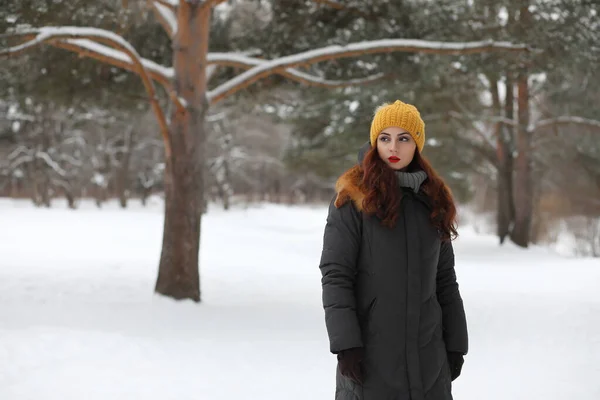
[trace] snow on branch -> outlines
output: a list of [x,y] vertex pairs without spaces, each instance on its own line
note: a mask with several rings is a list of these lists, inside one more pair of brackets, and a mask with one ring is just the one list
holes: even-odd
[[[131,62],[136,66],[135,70],[142,80],[145,87],[148,93],[149,99],[154,112],[157,117],[165,143],[165,152],[170,156],[170,143],[167,123],[163,111],[158,102],[153,83],[143,63],[141,58],[133,46],[123,38],[113,32],[101,29],[85,27],[44,27],[42,28],[21,30],[12,34],[11,36],[23,36],[29,38],[34,37],[23,43],[16,46],[0,50],[0,57],[5,56],[16,56],[34,46],[47,42],[51,44],[58,40],[77,39],[92,39],[99,42],[105,43],[123,52],[129,57]],[[110,58],[104,61],[110,64]]]
[[101,29],[85,27],[74,27],[66,26],[64,27],[48,27],[20,30],[8,36],[22,36],[29,37],[33,36],[34,38],[20,45],[1,50],[0,55],[18,55],[31,47],[38,45],[42,43],[57,39],[64,39],[93,38],[99,41],[104,40],[120,48],[129,53],[131,53],[139,59],[140,58],[133,46],[120,36],[113,32]]
[[174,7],[167,5],[162,2],[154,0],[149,0],[151,4],[153,10],[158,20],[165,30],[167,32],[168,36],[172,38],[176,34],[178,27],[177,20]]
[[553,126],[573,124],[599,129],[600,129],[600,121],[573,116],[562,116],[560,117],[547,119],[539,121],[533,125],[529,127],[529,131],[533,132],[540,128],[543,128]]
[[228,0],[205,0],[207,1],[207,5],[211,7],[214,7]]
[[9,171],[12,171],[17,169],[22,165],[26,163],[32,162],[34,160],[33,156],[32,156],[28,154],[24,154],[19,157],[12,160],[11,161],[8,167]]
[[[69,50],[74,51],[83,56],[85,56],[109,63],[132,72],[136,72],[135,65],[127,54],[119,50],[100,44],[88,39],[66,39],[54,43],[54,46]],[[152,79],[166,86],[170,86],[169,81],[174,77],[174,72],[172,68],[166,67],[147,59],[141,58],[141,63],[147,71]]]
[[7,157],[8,160],[13,160],[22,155],[26,155],[29,153],[29,149],[22,145],[18,145]]
[[[382,78],[385,74],[376,74],[363,78],[348,80],[327,80],[317,76],[294,69],[289,68],[275,71],[275,73],[279,74],[289,79],[302,83],[315,86],[328,87],[332,88],[346,86],[363,84],[372,82]],[[216,64],[223,66],[227,66],[248,69],[268,63],[269,61],[236,53],[209,53],[207,60],[210,66]]]
[[78,167],[83,167],[83,162],[80,160],[75,158],[70,155],[66,154],[61,154],[59,157],[61,161],[65,161],[69,163],[71,165]]
[[68,173],[56,163],[47,152],[40,151],[36,151],[27,148],[21,145],[11,152],[11,153],[8,157],[9,162],[8,166],[9,170],[15,170],[23,164],[32,162],[36,159],[40,159],[60,176],[65,177]]
[[[53,45],[56,47],[68,50],[73,51],[83,56],[87,56],[133,72],[137,72],[136,66],[131,60],[126,53],[92,41],[88,39],[68,39],[56,41]],[[147,59],[141,59],[142,64],[152,79],[160,83],[164,88],[173,102],[181,109],[185,108],[184,100],[176,95],[170,81],[174,76],[174,70],[170,67],[165,67]]]
[[38,158],[42,160],[52,169],[59,175],[62,177],[66,177],[67,176],[67,172],[63,169],[45,152],[38,151],[36,154],[36,158]]
[[179,0],[152,0],[153,2],[158,3],[166,7],[168,7],[174,10],[175,9],[177,8],[179,4]]
[[344,46],[335,45],[313,50],[311,50],[265,62],[252,68],[209,92],[209,99],[211,103],[215,103],[260,79],[288,68],[320,62],[326,60],[337,59],[376,53],[397,52],[405,52],[443,54],[465,54],[498,51],[522,52],[528,50],[527,45],[517,45],[506,42],[483,41],[473,42],[437,42],[412,39],[382,39],[384,40],[367,41],[349,44]]
[[286,70],[280,74],[290,79],[309,85],[334,88],[355,85],[359,85],[373,82],[381,79],[386,75],[382,73],[371,75],[364,78],[360,78],[348,80],[330,80],[322,79],[313,75],[301,72],[302,71]]

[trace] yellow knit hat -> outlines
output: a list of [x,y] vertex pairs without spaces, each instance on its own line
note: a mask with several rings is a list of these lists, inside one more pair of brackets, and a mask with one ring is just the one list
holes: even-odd
[[421,117],[419,112],[415,106],[396,100],[393,104],[385,103],[381,105],[375,110],[375,114],[372,121],[370,132],[370,138],[371,146],[375,147],[377,138],[382,131],[389,127],[398,127],[407,131],[416,143],[419,151],[421,153],[425,143],[425,125]]

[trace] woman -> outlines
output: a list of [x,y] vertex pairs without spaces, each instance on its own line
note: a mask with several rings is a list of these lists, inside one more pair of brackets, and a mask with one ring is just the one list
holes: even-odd
[[451,400],[451,381],[460,375],[463,359],[468,349],[466,318],[454,270],[454,257],[451,239],[457,236],[455,219],[456,211],[449,189],[421,154],[425,141],[424,123],[416,107],[399,101],[377,108],[371,125],[370,140],[359,154],[359,164],[345,172],[336,183],[336,196],[329,209],[320,266],[322,274],[323,303],[331,353],[337,354],[336,400]]

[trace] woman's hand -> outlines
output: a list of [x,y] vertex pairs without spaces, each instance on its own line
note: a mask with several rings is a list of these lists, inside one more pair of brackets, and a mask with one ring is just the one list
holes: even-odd
[[337,356],[339,369],[341,374],[346,377],[361,385],[363,384],[363,380],[362,363],[364,355],[364,351],[362,347],[358,347],[342,350]]
[[453,381],[460,376],[463,364],[464,364],[464,356],[462,353],[454,352],[448,352],[447,355],[448,361],[450,368],[451,376],[451,380]]

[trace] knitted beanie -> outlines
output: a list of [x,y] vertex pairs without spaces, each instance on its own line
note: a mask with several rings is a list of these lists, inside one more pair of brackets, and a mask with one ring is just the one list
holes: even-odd
[[419,152],[422,152],[425,142],[425,125],[421,117],[419,112],[415,106],[396,100],[393,104],[385,103],[380,106],[375,110],[375,114],[372,121],[370,132],[370,140],[371,146],[375,147],[377,138],[384,129],[391,127],[398,127],[407,131],[411,136],[417,145]]

